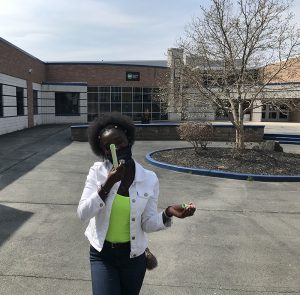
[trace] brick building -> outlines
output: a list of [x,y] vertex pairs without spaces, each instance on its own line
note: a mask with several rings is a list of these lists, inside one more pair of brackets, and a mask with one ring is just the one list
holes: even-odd
[[[171,49],[168,53],[168,61],[93,62],[45,62],[40,60],[5,40],[0,37],[0,135],[41,124],[72,123],[88,123],[104,112],[119,111],[131,117],[135,121],[140,121],[145,113],[149,114],[151,121],[172,120],[177,120],[176,114],[172,110],[172,104],[170,104],[167,113],[166,107],[157,99],[158,85],[164,75],[169,73],[172,79],[176,74],[175,62],[178,54],[178,49]],[[264,108],[255,110],[251,115],[250,120],[255,121],[283,121],[300,122],[300,112],[294,112],[284,116],[268,106]],[[276,83],[276,85],[270,85],[271,93],[278,93],[285,96],[299,96],[300,67],[294,66],[293,80],[288,83]],[[204,102],[200,98],[197,107],[193,106],[190,111],[194,119],[217,120],[215,107]],[[287,85],[293,85],[292,91]]]
[[102,113],[109,111],[119,111],[131,117],[136,121],[140,121],[146,111],[149,115],[151,120],[166,120],[167,116],[162,105],[155,97],[158,90],[157,81],[168,69],[165,61],[145,61],[117,62],[106,63],[102,62],[44,62],[27,53],[0,37],[0,134],[11,132],[41,124],[70,123],[86,123],[91,121]]
[[[181,48],[172,48],[168,50],[168,65],[170,72],[171,85],[176,88],[188,98],[185,107],[187,111],[186,118],[189,120],[205,120],[209,121],[220,120],[224,121],[228,119],[222,110],[217,108],[211,101],[202,97],[198,90],[184,85],[183,79],[180,69],[181,65],[193,66],[197,65],[199,57],[195,56],[186,56]],[[300,58],[289,61],[292,63],[288,69],[282,71],[279,76],[265,87],[263,94],[265,99],[272,99],[277,98],[279,101],[296,99],[300,101]],[[254,109],[245,114],[245,121],[263,122],[270,121],[300,122],[300,110],[289,111],[283,104],[280,109],[285,109],[284,113],[279,111],[278,109],[270,104],[265,104],[257,99]],[[169,113],[169,117],[177,120],[181,118],[181,112],[172,111],[172,103],[170,103]],[[273,64],[264,69],[268,72],[272,73],[277,70],[278,64]],[[216,71],[220,70],[220,62],[214,61],[210,64]],[[253,69],[258,72],[262,69]]]

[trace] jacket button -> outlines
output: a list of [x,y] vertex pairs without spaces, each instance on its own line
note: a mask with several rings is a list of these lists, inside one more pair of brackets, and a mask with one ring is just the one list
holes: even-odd
[[144,193],[144,196],[147,197],[148,195],[148,193]]
[[133,218],[130,220],[135,221],[135,218]]
[[103,204],[101,202],[100,207],[103,207]]
[[135,240],[135,237],[133,235],[132,240]]
[[132,202],[135,203],[135,199],[132,199]]

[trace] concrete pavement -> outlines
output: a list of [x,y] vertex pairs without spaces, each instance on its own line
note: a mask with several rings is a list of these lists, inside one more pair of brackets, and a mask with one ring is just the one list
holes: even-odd
[[[156,172],[160,180],[160,194],[159,207],[164,208],[170,204],[191,200],[195,202],[198,209],[194,217],[186,220],[175,220],[172,229],[150,234],[150,247],[157,257],[159,262],[158,268],[146,274],[142,295],[159,294],[191,294],[195,295],[220,294],[300,294],[300,189],[298,183],[264,183],[215,178],[179,173],[154,167],[144,162],[144,156],[147,152],[162,148],[189,145],[183,142],[172,142],[142,141],[135,144],[133,152],[136,159],[146,167]],[[98,159],[91,153],[88,143],[76,142],[69,142],[70,132],[67,126],[43,126],[0,137],[0,295],[31,294],[91,294],[91,287],[88,254],[88,243],[83,235],[86,225],[81,223],[75,213],[89,167]],[[284,148],[299,152],[300,146],[285,146]]]

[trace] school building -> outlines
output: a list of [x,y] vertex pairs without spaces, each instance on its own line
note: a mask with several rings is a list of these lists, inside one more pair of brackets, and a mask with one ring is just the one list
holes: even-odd
[[[113,111],[118,111],[129,116],[135,121],[140,122],[144,114],[148,113],[151,121],[174,120],[174,114],[168,112],[166,106],[157,99],[158,88],[160,79],[167,74],[172,75],[172,48],[168,53],[168,60],[109,62],[96,61],[92,62],[44,62],[26,52],[0,37],[0,134],[3,134],[42,124],[77,123],[87,123],[92,121],[103,113]],[[252,116],[250,120],[262,121],[267,120],[300,122],[300,113],[295,113],[283,117],[278,111],[269,109],[267,105],[265,109],[259,110],[258,115]],[[211,115],[208,119],[213,120],[217,119],[216,110],[211,106],[201,106]],[[202,112],[200,105],[198,113]]]

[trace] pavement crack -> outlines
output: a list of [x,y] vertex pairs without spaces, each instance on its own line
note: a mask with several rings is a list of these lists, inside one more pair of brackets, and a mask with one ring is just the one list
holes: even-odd
[[68,281],[78,281],[87,282],[91,282],[91,279],[75,278],[60,277],[44,276],[33,275],[15,274],[1,274],[0,272],[0,277],[19,277],[26,278],[43,279],[55,280]]
[[34,202],[20,201],[16,201],[0,200],[0,204],[21,204],[38,205],[45,205],[62,206],[78,206],[78,203],[60,203],[42,202]]
[[269,289],[268,291],[264,286],[265,290],[258,289],[254,287],[250,289],[248,286],[236,286],[231,288],[229,287],[220,287],[222,286],[217,287],[203,286],[199,284],[195,283],[170,284],[162,284],[148,283],[144,283],[144,285],[153,286],[165,287],[176,288],[180,288],[192,287],[201,289],[205,290],[222,291],[227,291],[244,292],[257,294],[260,293],[270,293],[275,294],[273,293],[284,294],[299,294],[300,290],[288,290],[288,288],[287,287],[284,291],[282,288]]
[[[267,293],[290,294],[299,294],[299,290],[279,290],[278,288],[274,289],[266,290],[261,290],[253,288],[251,290],[247,287],[242,286],[229,288],[230,287],[217,287],[203,286],[199,284],[195,283],[170,284],[148,283],[145,282],[144,285],[149,286],[169,287],[172,288],[185,287],[183,288],[190,287],[194,287],[199,288],[204,290],[225,291],[245,292],[250,293]],[[69,281],[91,282],[91,279],[79,278],[58,277],[48,276],[29,275],[21,274],[6,274],[0,273],[0,277],[12,277],[16,278],[19,277],[21,278],[40,279],[50,280]]]
[[282,211],[264,210],[256,210],[240,209],[236,210],[222,209],[215,209],[201,208],[197,208],[197,211],[201,211],[224,212],[241,213],[255,213],[272,214],[290,214],[295,215],[300,214],[300,212],[294,212]]
[[35,152],[31,154],[23,159],[22,159],[16,163],[8,167],[3,170],[1,170],[0,175],[11,169],[16,166],[17,166],[21,163],[29,159],[39,153],[37,152]]
[[[265,210],[261,211],[255,210],[240,209],[240,210],[219,209],[198,208],[197,207],[197,211],[216,212],[220,212],[239,213],[243,214],[252,213],[273,214],[282,214],[295,215],[299,215],[300,213],[300,212],[277,211],[273,211]],[[78,203],[61,203],[41,202],[36,202],[20,201],[0,200],[0,205],[1,203],[6,204],[4,203],[11,204],[19,204],[40,205],[44,205],[63,206],[78,206]],[[160,209],[164,209],[163,207],[159,208]]]

